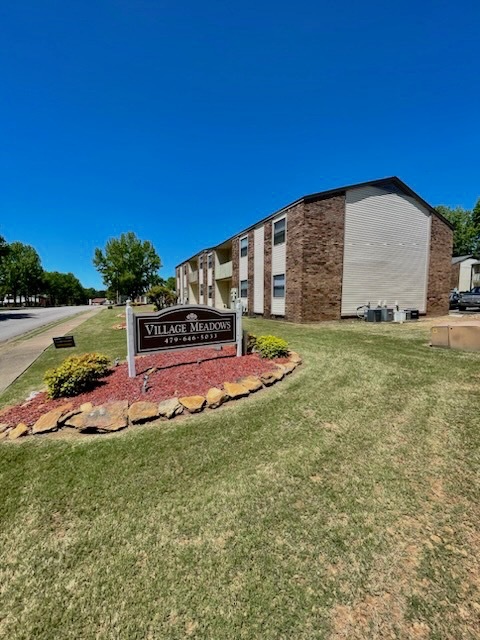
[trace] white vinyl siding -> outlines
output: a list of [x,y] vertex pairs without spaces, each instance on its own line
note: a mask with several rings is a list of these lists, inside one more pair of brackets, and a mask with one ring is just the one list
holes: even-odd
[[254,309],[254,313],[263,314],[264,312],[264,225],[254,230]]
[[248,282],[248,248],[247,251],[247,255],[242,257],[240,254],[240,248],[242,245],[242,243],[246,238],[248,242],[248,236],[243,236],[239,241],[240,245],[239,250],[239,289],[238,294],[241,299],[243,306],[244,310],[248,310],[248,297],[242,297],[240,289],[240,282],[247,280]]
[[345,235],[341,315],[355,315],[357,307],[368,302],[376,306],[379,300],[392,306],[397,300],[400,308],[417,308],[422,313],[426,313],[426,300],[428,273],[431,215],[429,211],[411,197],[392,189],[369,186],[346,190]]
[[459,280],[458,287],[459,291],[470,291],[473,285],[472,280],[472,265],[478,264],[478,261],[474,259],[467,259],[460,263]]
[[274,315],[285,315],[285,297],[281,298],[275,297],[273,295],[273,276],[286,274],[286,241],[280,244],[275,245],[273,244],[274,228],[275,223],[285,218],[285,225],[287,225],[286,215],[284,214],[272,219],[272,280],[270,284],[271,290],[271,313]]

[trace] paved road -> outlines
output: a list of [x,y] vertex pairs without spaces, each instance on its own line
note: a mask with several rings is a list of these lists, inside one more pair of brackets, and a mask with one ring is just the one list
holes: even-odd
[[22,335],[50,323],[68,318],[80,312],[92,309],[87,304],[80,306],[75,306],[48,308],[29,308],[14,310],[0,309],[0,343]]

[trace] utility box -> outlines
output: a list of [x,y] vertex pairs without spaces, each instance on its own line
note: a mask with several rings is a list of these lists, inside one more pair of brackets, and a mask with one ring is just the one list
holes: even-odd
[[385,322],[393,322],[394,318],[394,310],[390,308],[382,308],[382,321]]
[[446,326],[438,326],[432,327],[431,332],[431,346],[438,347],[449,348],[449,326],[445,325]]
[[480,351],[480,324],[472,324],[461,325],[443,325],[432,327],[431,332],[431,346],[470,351]]
[[449,344],[450,348],[455,349],[473,351],[480,351],[480,326],[459,325],[451,325],[449,328]]
[[407,322],[409,320],[418,320],[419,318],[419,310],[417,309],[405,309],[406,318]]
[[380,308],[376,309],[367,309],[366,313],[365,314],[365,321],[370,322],[381,322],[382,320],[382,310],[383,309]]

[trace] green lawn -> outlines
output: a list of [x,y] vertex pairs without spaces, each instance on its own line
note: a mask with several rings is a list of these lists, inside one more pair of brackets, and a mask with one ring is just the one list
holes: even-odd
[[[285,337],[304,358],[304,365],[285,381],[244,401],[187,419],[138,428],[127,433],[71,440],[32,439],[0,446],[0,637],[12,639],[156,639],[197,638],[217,640],[246,638],[278,640],[420,638],[456,640],[479,637],[480,603],[480,442],[479,355],[428,348],[428,331],[419,324],[398,326],[349,323],[304,326],[256,320],[246,323],[255,334],[272,333]],[[123,332],[103,338],[103,327],[122,321],[104,311],[77,330],[79,349],[94,336],[99,350],[118,356]]]
[[[30,366],[28,370],[7,389],[0,397],[0,408],[6,405],[15,404],[23,400],[32,392],[43,388],[43,375],[48,368],[56,366],[69,355],[93,351],[97,351],[107,354],[113,361],[117,356],[121,359],[126,359],[126,330],[114,330],[113,326],[125,323],[125,317],[117,317],[124,312],[124,308],[117,307],[112,309],[105,309],[98,313],[71,332],[75,339],[76,347],[71,349],[55,349],[53,345],[49,346],[43,354]],[[142,311],[152,308],[143,306],[138,309]],[[41,332],[37,330],[28,336]]]

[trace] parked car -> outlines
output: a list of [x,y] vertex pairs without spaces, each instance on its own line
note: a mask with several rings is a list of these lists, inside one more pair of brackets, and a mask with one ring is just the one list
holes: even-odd
[[468,307],[480,309],[480,287],[478,286],[473,288],[472,288],[470,292],[461,293],[458,302],[458,309],[461,311],[465,311]]

